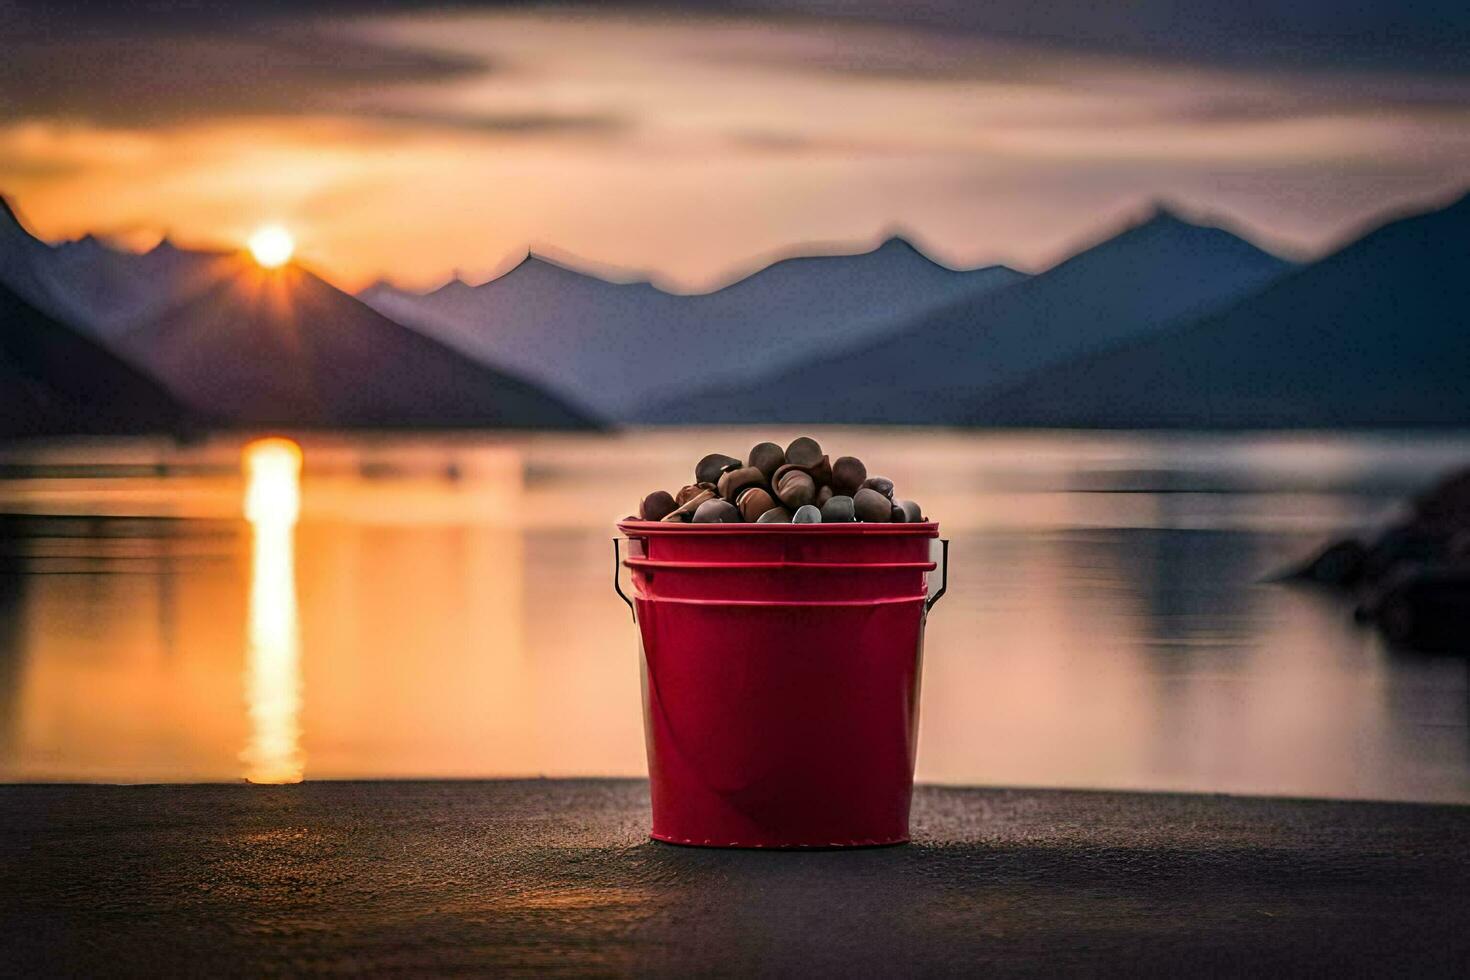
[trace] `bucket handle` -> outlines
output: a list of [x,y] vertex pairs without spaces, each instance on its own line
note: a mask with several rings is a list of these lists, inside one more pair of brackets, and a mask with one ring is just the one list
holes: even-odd
[[620,546],[621,538],[615,536],[612,540],[614,547],[613,585],[616,593],[628,606],[634,622],[636,623],[636,610],[634,604],[621,588],[620,579],[621,562],[620,553]]
[[947,591],[948,549],[950,543],[948,539],[940,539],[942,550],[942,559],[941,582],[939,589],[931,596],[926,599],[925,608],[926,615]]

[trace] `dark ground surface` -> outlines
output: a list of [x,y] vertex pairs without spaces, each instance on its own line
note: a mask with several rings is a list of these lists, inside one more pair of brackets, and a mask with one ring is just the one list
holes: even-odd
[[0,973],[219,974],[304,971],[863,975],[975,972],[1237,973],[1276,969],[1327,973],[1464,974],[1470,967],[1470,808],[1090,792],[922,789],[915,800],[913,845],[849,852],[737,852],[678,848],[647,841],[646,785],[636,780],[315,784],[298,786],[0,787]]

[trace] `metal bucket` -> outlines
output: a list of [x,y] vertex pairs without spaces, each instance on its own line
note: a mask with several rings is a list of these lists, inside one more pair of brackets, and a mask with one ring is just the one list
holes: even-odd
[[617,527],[627,538],[633,598],[616,589],[633,610],[642,640],[644,711],[653,815],[652,838],[672,843],[721,847],[843,847],[907,842],[916,749],[923,632],[927,614],[946,587],[928,595],[927,574],[937,568],[929,553],[938,524],[686,525],[626,520]]

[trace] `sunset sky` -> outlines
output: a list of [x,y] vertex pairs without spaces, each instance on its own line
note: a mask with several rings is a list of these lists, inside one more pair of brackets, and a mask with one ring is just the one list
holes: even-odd
[[40,235],[62,239],[95,230],[146,247],[166,232],[182,243],[240,246],[263,224],[289,228],[303,259],[349,289],[384,274],[405,285],[431,285],[454,272],[481,279],[535,249],[595,266],[643,273],[674,289],[709,289],[782,252],[861,247],[900,230],[942,262],[966,266],[999,260],[1032,269],[1161,195],[1198,212],[1223,214],[1268,246],[1318,251],[1386,209],[1442,199],[1470,182],[1470,18],[1462,4],[1297,4],[1273,13],[1267,5],[1146,0],[1111,18],[1079,0],[1024,3],[882,2],[574,7],[273,2],[115,5],[0,3],[6,58],[0,69],[0,187]]

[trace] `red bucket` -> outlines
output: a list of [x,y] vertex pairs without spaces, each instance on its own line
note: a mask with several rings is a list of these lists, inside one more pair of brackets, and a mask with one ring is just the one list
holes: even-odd
[[840,847],[906,842],[916,749],[922,638],[927,613],[945,589],[928,596],[927,574],[937,568],[929,553],[938,524],[686,525],[627,520],[617,526],[626,535],[634,598],[629,600],[642,640],[644,710],[655,839],[672,843],[724,847]]

